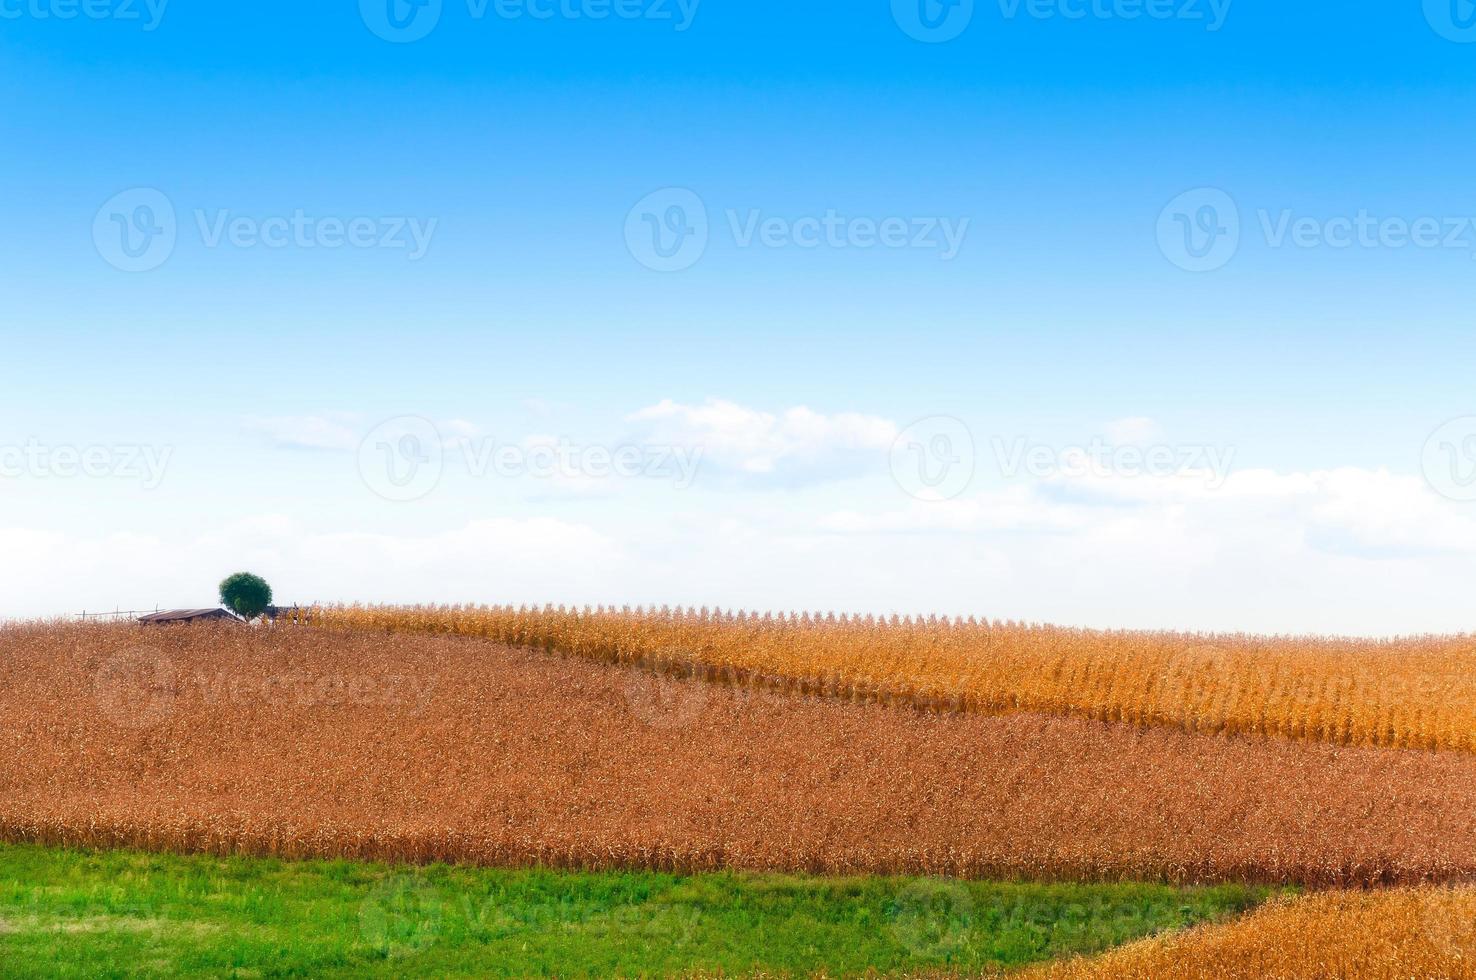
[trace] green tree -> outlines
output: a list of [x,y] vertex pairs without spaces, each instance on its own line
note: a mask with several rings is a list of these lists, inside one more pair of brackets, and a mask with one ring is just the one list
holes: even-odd
[[232,575],[222,581],[219,588],[221,602],[228,609],[244,619],[249,621],[261,616],[272,602],[272,590],[268,583],[260,577],[251,573],[241,572]]

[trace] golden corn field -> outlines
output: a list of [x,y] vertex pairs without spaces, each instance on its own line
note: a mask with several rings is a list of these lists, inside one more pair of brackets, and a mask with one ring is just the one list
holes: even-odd
[[1350,980],[1406,980],[1410,978],[1458,978],[1476,976],[1476,889],[1427,888],[1368,893],[1331,892],[1294,899],[1275,900],[1239,921],[1141,941],[1098,956],[1024,971],[1020,980],[1287,980],[1291,978],[1346,978]]
[[146,629],[130,624],[0,624],[0,839],[53,845],[518,866],[919,874],[957,877],[1293,884],[1332,891],[1279,900],[1239,921],[1172,934],[1025,974],[1036,980],[1100,977],[1442,977],[1476,974],[1476,782],[1464,637],[1387,642],[1091,632],[1009,624],[556,609],[339,607],[322,610],[310,624],[253,629],[231,624]]
[[67,625],[5,628],[0,682],[0,831],[13,840],[315,856],[697,870],[726,868],[1067,879],[1151,878],[1183,882],[1239,881],[1328,885],[1437,882],[1476,877],[1476,756],[1202,735],[1163,726],[1145,729],[1059,715],[922,712],[674,679],[467,638],[292,627],[270,629]]
[[927,708],[985,714],[1039,712],[1142,725],[1172,725],[1193,732],[1282,736],[1348,745],[1476,750],[1476,636],[1420,637],[1392,641],[1093,631],[1019,624],[926,618],[769,615],[683,610],[516,608],[503,606],[351,607],[322,609],[321,621],[327,627],[459,635],[728,682],[855,700],[901,702]]

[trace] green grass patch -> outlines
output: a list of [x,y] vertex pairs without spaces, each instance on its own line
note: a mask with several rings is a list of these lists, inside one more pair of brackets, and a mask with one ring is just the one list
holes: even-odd
[[0,844],[0,975],[8,977],[236,976],[241,977],[653,976],[705,972],[849,975],[929,969],[982,970],[1101,950],[1159,931],[1229,917],[1262,902],[1268,889],[1239,886],[1180,888],[1154,884],[1043,884],[725,873],[685,876],[654,873],[582,873],[441,866],[410,868],[373,864],[61,850]]

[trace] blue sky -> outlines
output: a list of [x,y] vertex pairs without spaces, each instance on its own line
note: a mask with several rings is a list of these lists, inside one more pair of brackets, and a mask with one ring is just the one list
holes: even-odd
[[[209,600],[211,582],[240,565],[260,568],[292,599],[643,602],[959,612],[1093,625],[1375,633],[1466,629],[1461,585],[1476,568],[1476,421],[1470,300],[1476,275],[1476,192],[1469,179],[1476,45],[1465,1],[1295,5],[1199,0],[998,0],[927,10],[958,36],[919,34],[915,3],[781,4],[636,0],[444,0],[425,37],[400,44],[373,33],[392,0],[235,6],[114,0],[34,0],[0,0],[1,145],[0,324],[12,354],[0,394],[0,581],[10,616]],[[684,449],[701,457],[695,479],[470,473],[480,448],[564,441],[582,448]],[[429,421],[443,479],[417,500],[387,501],[364,479],[364,439],[394,454],[407,416]],[[896,478],[900,457],[931,451],[939,417],[962,424],[969,478],[945,499]],[[679,199],[706,217],[706,247],[659,272],[640,238]],[[165,202],[174,245],[130,272],[115,245],[143,203]],[[1206,200],[1239,240],[1199,272],[1175,236],[1196,234]],[[1062,463],[1097,443],[1167,450],[1156,470],[1121,452],[1088,473]],[[77,475],[49,458],[59,446],[110,452],[103,474]],[[1020,442],[1049,449],[1054,465],[1004,473],[999,459]],[[168,457],[157,482],[118,472],[145,449]],[[276,248],[261,238],[299,218],[313,230]],[[364,222],[366,247],[325,247],[352,221]],[[1331,244],[1363,215],[1374,232],[1344,248]],[[809,248],[798,242],[828,217],[841,231]],[[1205,480],[1206,450],[1226,450],[1226,473]],[[897,248],[874,243],[885,222],[899,223]],[[1407,241],[1423,219],[1429,243]]]

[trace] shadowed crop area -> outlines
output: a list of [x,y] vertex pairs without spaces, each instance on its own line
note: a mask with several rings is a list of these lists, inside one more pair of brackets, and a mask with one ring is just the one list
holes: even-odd
[[925,619],[675,611],[489,607],[351,607],[321,610],[324,625],[477,636],[502,642],[685,674],[863,701],[894,701],[926,708],[981,713],[1042,712],[1145,725],[1168,725],[1197,732],[1283,736],[1338,744],[1470,750],[1476,747],[1476,640],[1469,636],[1419,637],[1392,641],[1083,630],[1010,623]]
[[71,845],[400,861],[699,871],[730,869],[848,874],[919,874],[964,877],[1340,885],[1457,881],[1476,873],[1476,759],[1468,754],[1349,747],[1278,739],[1237,738],[1053,716],[941,713],[654,677],[646,671],[510,648],[473,638],[347,630],[33,625],[0,629],[0,833],[9,840]]
[[60,851],[26,846],[0,846],[0,975],[86,977],[267,975],[354,976],[635,976],[698,972],[856,975],[872,969],[901,973],[933,968],[981,973],[1074,953],[1091,953],[1150,934],[1234,916],[1263,900],[1265,891],[1237,886],[1185,889],[1142,884],[1032,885],[897,878],[836,879],[723,873],[686,877],[649,873],[579,873],[438,867],[398,868],[375,864]]

